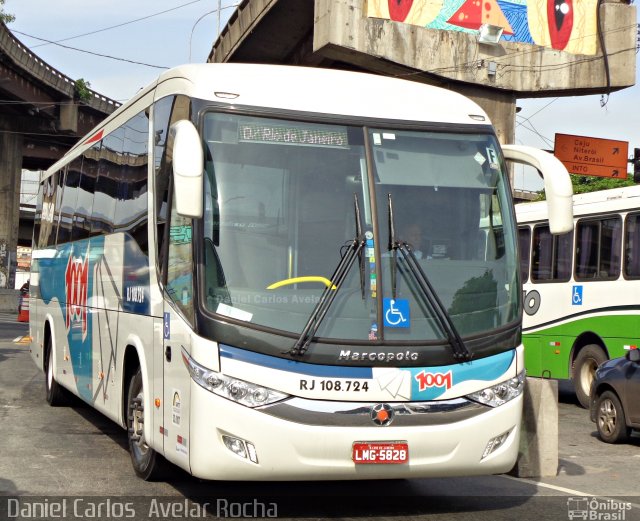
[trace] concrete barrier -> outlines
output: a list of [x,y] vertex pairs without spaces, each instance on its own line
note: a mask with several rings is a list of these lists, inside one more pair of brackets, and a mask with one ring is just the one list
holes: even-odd
[[5,312],[9,312],[18,313],[19,297],[19,290],[0,289],[0,311]]
[[558,466],[558,384],[556,380],[552,380],[536,378],[527,378],[524,394],[524,406],[519,456],[518,461],[512,472],[515,476],[525,478],[532,477],[557,476]]

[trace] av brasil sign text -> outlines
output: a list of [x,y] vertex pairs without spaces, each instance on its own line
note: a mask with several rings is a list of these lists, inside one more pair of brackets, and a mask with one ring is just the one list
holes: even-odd
[[628,152],[628,142],[590,137],[561,134],[555,134],[554,154],[565,166],[570,174],[583,175],[626,178],[627,174]]

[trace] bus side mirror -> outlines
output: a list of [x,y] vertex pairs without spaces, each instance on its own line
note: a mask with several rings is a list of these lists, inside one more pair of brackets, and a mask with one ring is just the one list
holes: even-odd
[[636,363],[640,362],[640,350],[638,349],[633,349],[629,351],[629,360]]
[[573,217],[572,200],[573,190],[569,175],[563,164],[554,156],[537,148],[517,145],[503,145],[502,149],[506,159],[534,167],[543,176],[548,210],[550,231],[554,234],[561,234],[569,232],[573,229]]
[[169,134],[173,143],[172,155],[173,169],[173,196],[175,200],[177,213],[183,217],[199,218],[203,216],[203,186],[204,156],[200,137],[192,122],[185,120],[180,120],[171,126]]

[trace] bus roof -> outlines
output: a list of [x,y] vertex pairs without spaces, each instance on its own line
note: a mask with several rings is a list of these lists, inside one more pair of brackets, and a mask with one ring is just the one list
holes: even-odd
[[101,130],[108,131],[134,115],[133,108],[143,98],[156,99],[173,94],[180,94],[231,106],[264,107],[275,109],[361,118],[464,125],[491,125],[488,116],[476,103],[456,92],[416,82],[364,73],[329,69],[277,65],[235,64],[192,64],[180,66],[164,72],[151,84],[137,93],[130,101],[124,104],[82,139],[59,161],[50,168],[47,175],[55,171],[72,156],[76,156],[93,142],[93,135],[99,138]]
[[[576,217],[613,211],[640,209],[640,185],[634,185],[625,187],[579,194],[573,196],[573,210]],[[522,223],[547,220],[547,205],[546,201],[538,201],[540,202],[522,203],[515,205],[517,219],[518,223]]]
[[479,123],[469,115],[484,117],[483,123],[490,124],[487,115],[479,106],[467,98],[452,91],[411,81],[358,72],[294,66],[248,64],[195,64],[178,67],[165,72],[159,77],[159,83],[174,78],[186,78],[195,85],[189,95],[218,102],[222,100],[214,93],[223,92],[238,94],[237,98],[229,100],[232,104],[361,117],[466,124]]

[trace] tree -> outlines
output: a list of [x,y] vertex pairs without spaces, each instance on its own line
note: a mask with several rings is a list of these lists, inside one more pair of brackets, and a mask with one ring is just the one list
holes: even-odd
[[88,101],[91,97],[90,87],[90,83],[82,78],[75,81],[75,91],[78,98],[82,101]]
[[5,2],[5,0],[0,0],[0,21],[1,21],[6,24],[14,21],[15,20],[15,16],[11,14],[5,13],[3,6]]
[[[591,192],[627,186],[633,186],[634,184],[632,175],[624,178],[614,178],[591,176],[586,176],[570,175],[574,194]],[[543,189],[535,200],[546,200],[546,195]]]
[[620,179],[614,178],[587,176],[581,176],[571,175],[571,177],[574,194],[591,192],[634,185],[633,177],[628,177]]

